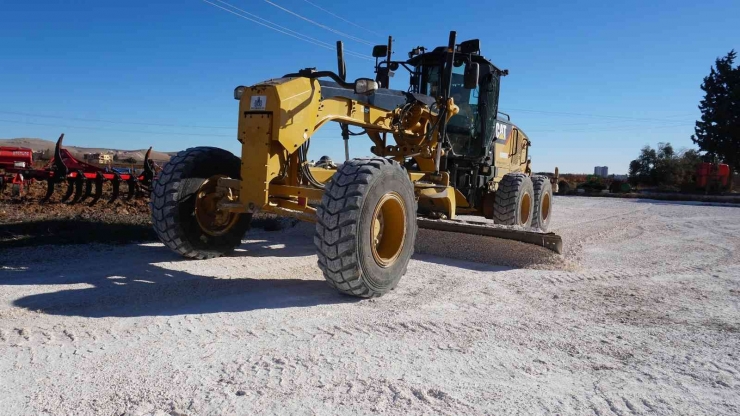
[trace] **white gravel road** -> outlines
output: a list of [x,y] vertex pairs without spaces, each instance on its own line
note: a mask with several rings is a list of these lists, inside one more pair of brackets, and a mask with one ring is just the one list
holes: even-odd
[[[566,251],[562,257],[545,254],[538,263],[536,247],[523,256],[498,240],[454,238],[431,232],[421,232],[420,254],[416,254],[397,290],[379,299],[360,301],[334,293],[322,280],[307,227],[250,235],[234,257],[202,261],[183,261],[158,244],[118,246],[88,245],[10,249],[0,253],[0,414],[30,414],[147,414],[168,415],[250,414],[593,414],[738,415],[740,406],[740,207],[634,200],[556,197],[552,229],[563,236]],[[448,249],[457,260],[438,256]]]

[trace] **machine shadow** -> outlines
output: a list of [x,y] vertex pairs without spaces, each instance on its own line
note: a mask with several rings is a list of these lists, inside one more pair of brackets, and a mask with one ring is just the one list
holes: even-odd
[[[159,241],[152,224],[112,222],[107,222],[103,220],[83,219],[48,219],[44,220],[5,224],[0,224],[0,249],[4,249],[33,246],[100,243],[101,244],[123,244]],[[245,237],[249,238],[253,234],[257,235],[295,226],[295,223],[285,226],[276,219],[272,218],[257,218],[252,221],[252,228]]]
[[153,228],[149,225],[118,223],[107,223],[100,221],[65,219],[59,220],[53,219],[0,225],[0,249],[6,249],[19,247],[66,244],[87,244],[92,243],[121,244],[133,242],[155,241],[157,237]]
[[92,288],[73,289],[27,296],[13,301],[14,306],[52,315],[91,317],[97,318],[109,317],[172,316],[176,315],[250,311],[260,309],[272,309],[315,306],[319,305],[357,302],[354,298],[342,295],[327,285],[324,280],[292,279],[258,279],[246,278],[218,279],[152,267],[139,269],[126,276],[119,276],[106,282],[108,277],[104,274],[88,275]]
[[[130,317],[241,312],[262,309],[286,308],[357,302],[358,299],[342,295],[328,285],[317,273],[310,276],[289,276],[289,272],[277,270],[273,276],[263,278],[269,271],[250,276],[248,268],[224,278],[205,276],[164,267],[188,262],[162,245],[144,245],[108,246],[93,254],[84,268],[74,268],[60,258],[64,253],[64,248],[50,248],[46,254],[51,260],[46,262],[35,261],[32,255],[0,260],[0,285],[81,285],[85,287],[30,295],[12,301],[14,306],[54,315],[93,317]],[[314,254],[308,238],[291,238],[298,243],[293,245],[286,243],[290,236],[276,236],[242,244],[235,255],[260,257],[305,256]],[[208,261],[217,264],[223,258],[203,261],[206,270]]]

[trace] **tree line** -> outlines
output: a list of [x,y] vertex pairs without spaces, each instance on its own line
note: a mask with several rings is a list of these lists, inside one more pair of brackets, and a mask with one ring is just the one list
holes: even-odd
[[640,185],[655,186],[668,190],[690,190],[694,187],[696,169],[703,160],[699,151],[694,149],[676,151],[670,143],[659,143],[656,150],[648,146],[643,147],[638,158],[630,162],[629,169],[629,180],[632,185]]
[[[687,150],[676,152],[670,143],[659,143],[657,150],[645,145],[638,157],[629,164],[629,178],[631,183],[662,187],[664,188],[685,190],[693,186],[697,167],[702,162],[729,164],[730,172],[735,172],[740,166],[740,65],[733,66],[737,53],[732,49],[726,56],[715,60],[715,65],[711,67],[709,75],[704,78],[701,86],[704,96],[698,107],[701,112],[701,119],[695,122],[695,134],[691,136],[692,142],[698,146],[699,150]],[[730,189],[732,189],[732,175],[730,175]]]

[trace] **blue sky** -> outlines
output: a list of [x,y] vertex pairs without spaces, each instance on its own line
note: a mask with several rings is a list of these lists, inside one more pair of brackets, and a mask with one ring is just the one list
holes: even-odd
[[[511,71],[503,80],[500,106],[532,139],[533,170],[538,171],[560,166],[562,172],[592,172],[595,165],[609,165],[611,173],[626,173],[628,163],[644,145],[668,141],[678,148],[693,146],[690,140],[702,95],[699,85],[716,58],[740,47],[739,0],[716,1],[524,1],[516,2],[459,0],[435,4],[419,0],[398,1],[387,15],[381,4],[347,0],[260,0],[226,0],[228,4],[329,45],[343,39],[347,50],[369,56],[372,43],[384,43],[393,34],[397,60],[417,44],[432,47],[445,44],[450,30],[456,30],[460,39],[480,38],[484,54],[498,66]],[[238,154],[240,144],[236,141],[237,103],[232,96],[234,86],[248,85],[306,67],[336,69],[334,51],[269,29],[198,0],[133,1],[4,1],[0,5],[0,138],[36,137],[54,140],[64,131],[67,144],[133,149],[154,146],[157,150],[170,151],[201,145],[220,146]],[[336,128],[319,131],[312,142],[311,158],[327,154],[337,159],[343,158],[343,145]],[[372,76],[372,61],[347,56],[348,78]],[[351,140],[352,156],[367,156],[370,147],[366,139]],[[390,86],[404,88],[408,77],[399,73]],[[325,26],[320,27],[274,6],[279,6]]]

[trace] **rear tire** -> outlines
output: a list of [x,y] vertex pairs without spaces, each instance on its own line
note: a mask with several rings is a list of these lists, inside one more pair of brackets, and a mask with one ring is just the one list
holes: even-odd
[[201,227],[195,214],[196,200],[199,189],[206,180],[216,175],[223,175],[232,178],[240,178],[241,163],[239,158],[225,150],[212,147],[197,147],[181,151],[167,163],[153,183],[150,206],[155,230],[160,240],[169,248],[187,258],[198,259],[206,259],[222,256],[230,253],[239,245],[251,222],[251,214],[239,214],[227,231],[217,235],[207,232]]
[[417,206],[414,193],[414,188],[405,171],[397,162],[382,158],[352,159],[344,163],[328,183],[320,205],[317,209],[317,222],[314,240],[318,256],[318,264],[328,284],[344,294],[365,298],[380,296],[395,288],[401,278],[406,272],[409,260],[413,253],[417,230],[416,217]]
[[494,223],[504,225],[514,225],[528,228],[531,226],[534,209],[534,193],[532,181],[528,176],[523,173],[509,173],[504,176],[498,186],[495,197],[494,208]]
[[552,185],[548,177],[544,176],[533,176],[532,178],[534,194],[534,212],[532,222],[532,228],[547,231],[550,221],[552,211],[553,199],[553,194]]

